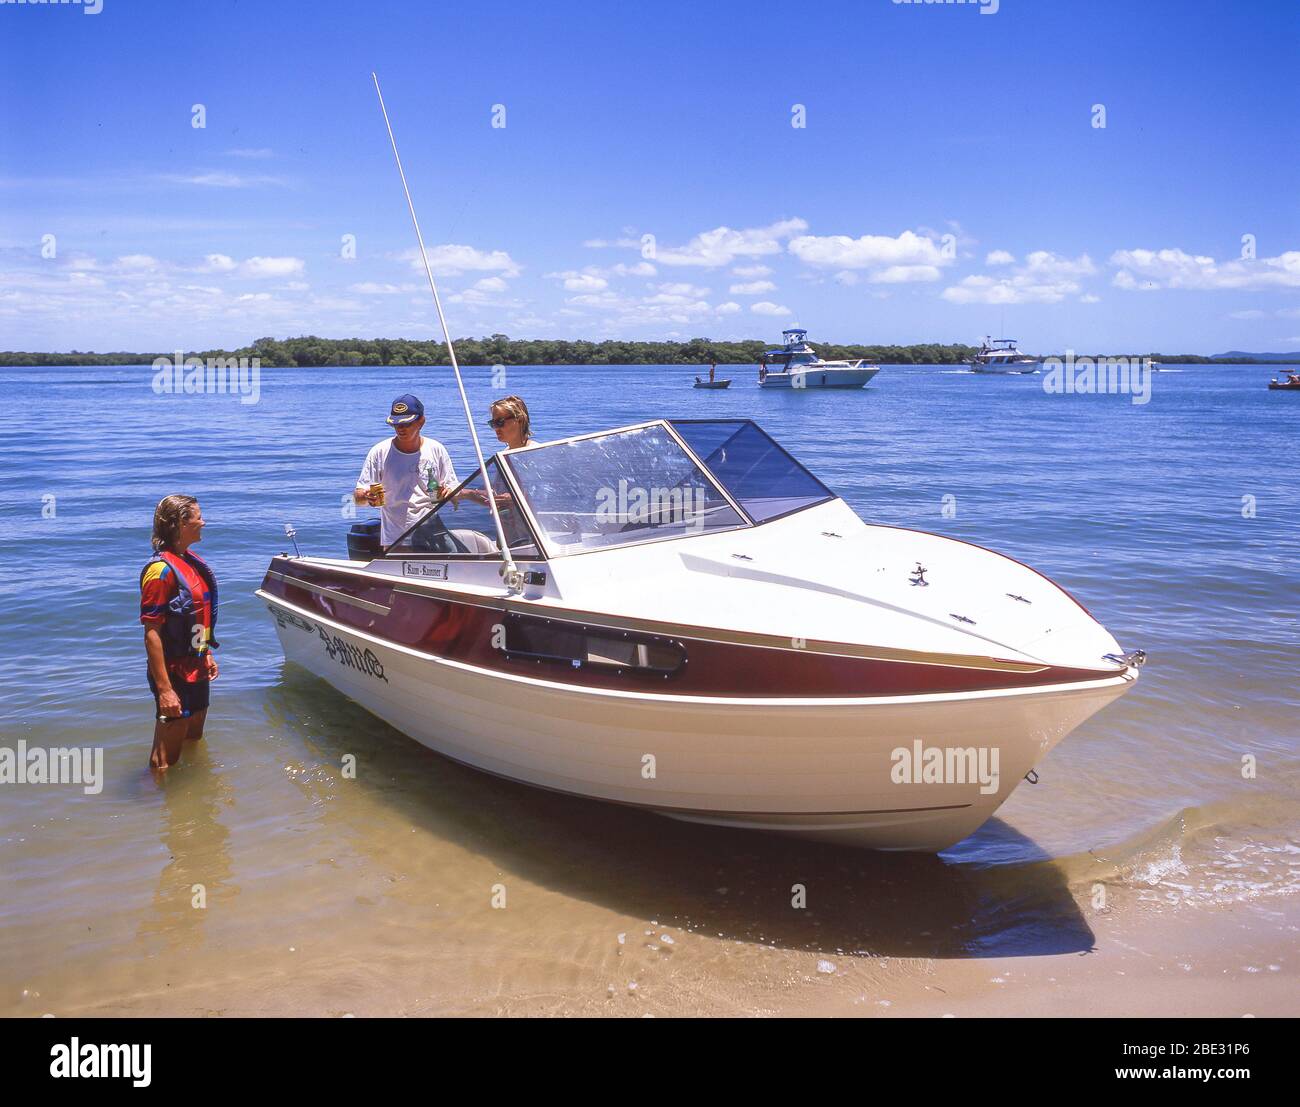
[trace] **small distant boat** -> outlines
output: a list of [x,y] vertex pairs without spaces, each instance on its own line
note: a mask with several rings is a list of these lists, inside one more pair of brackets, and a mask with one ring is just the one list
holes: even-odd
[[861,388],[880,371],[879,367],[869,364],[866,359],[826,361],[817,356],[814,349],[806,342],[806,329],[792,328],[783,331],[784,345],[765,351],[759,372],[759,386],[765,388]]
[[980,349],[973,357],[969,364],[973,372],[991,374],[1028,374],[1037,372],[1040,368],[1038,358],[1020,352],[1014,339],[1003,339],[993,340],[987,335]]
[[1289,390],[1300,391],[1300,372],[1294,371],[1287,371],[1286,379],[1280,381],[1275,378],[1271,380],[1268,386],[1270,390]]
[[729,387],[732,382],[732,379],[706,380],[696,377],[693,387],[697,389],[725,389]]

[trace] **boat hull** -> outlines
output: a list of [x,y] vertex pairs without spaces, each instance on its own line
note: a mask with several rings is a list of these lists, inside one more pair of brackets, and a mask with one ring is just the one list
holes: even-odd
[[759,382],[761,388],[787,389],[859,388],[865,386],[879,371],[879,367],[870,367],[846,369],[822,369],[811,367],[806,370],[791,372],[771,371]]
[[1036,363],[1022,363],[1005,365],[987,364],[971,364],[972,372],[993,375],[1026,375],[1039,372],[1040,366]]
[[[259,590],[274,618],[286,659],[326,681],[373,714],[429,748],[466,765],[532,786],[637,807],[687,821],[771,831],[875,849],[937,851],[966,837],[990,817],[1030,769],[1082,722],[1126,691],[1137,677],[1132,670],[1094,681],[1027,688],[907,696],[789,699],[687,696],[586,687],[489,670],[400,645]],[[905,779],[899,752],[923,749],[985,750],[997,773],[944,782]]]

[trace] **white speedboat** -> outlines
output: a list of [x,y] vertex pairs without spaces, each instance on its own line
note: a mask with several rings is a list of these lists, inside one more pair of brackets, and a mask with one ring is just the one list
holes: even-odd
[[1038,372],[1040,367],[1039,360],[1033,356],[1022,353],[1017,347],[1015,339],[993,339],[986,337],[980,349],[972,358],[970,364],[971,370],[978,373],[1001,374],[1029,374]]
[[767,349],[764,353],[759,372],[759,385],[765,388],[853,388],[862,387],[880,371],[878,366],[871,365],[865,359],[826,361],[817,356],[814,349],[806,340],[807,330],[792,328],[783,331],[784,346]]
[[1068,592],[1013,558],[949,538],[866,522],[750,420],[657,420],[500,453],[488,461],[498,518],[474,477],[391,546],[340,558],[276,555],[257,593],[275,619],[284,655],[415,740],[466,765],[541,788],[642,808],[678,819],[787,833],[883,849],[936,850],[959,841],[982,825],[1052,748],[1085,720],[1133,687],[1143,655],[1128,653]]

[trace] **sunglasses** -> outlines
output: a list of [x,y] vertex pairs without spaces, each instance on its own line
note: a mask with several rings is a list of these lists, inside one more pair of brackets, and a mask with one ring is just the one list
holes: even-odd
[[505,423],[516,418],[517,417],[513,415],[506,416],[488,420],[488,425],[495,429],[499,429],[505,425]]

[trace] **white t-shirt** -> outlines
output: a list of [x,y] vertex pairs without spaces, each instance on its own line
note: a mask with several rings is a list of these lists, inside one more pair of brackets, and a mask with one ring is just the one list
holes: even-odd
[[381,509],[381,543],[387,545],[393,542],[420,516],[434,505],[437,485],[442,484],[447,492],[458,483],[449,454],[440,442],[422,436],[419,451],[407,453],[397,448],[395,437],[377,443],[369,451],[357,482],[359,487],[366,489],[373,483],[383,483],[386,495],[385,504]]

